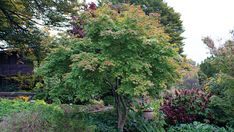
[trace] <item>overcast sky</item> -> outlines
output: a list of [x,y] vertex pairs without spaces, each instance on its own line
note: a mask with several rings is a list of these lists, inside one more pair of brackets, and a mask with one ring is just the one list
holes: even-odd
[[[184,41],[185,44],[184,49],[184,54],[185,54],[190,58],[199,63],[203,60],[208,56],[208,50],[205,45],[201,42],[202,37],[209,36],[213,38],[214,40],[218,40],[223,39],[223,41],[231,37],[230,33],[229,32],[234,29],[234,19],[233,15],[234,11],[234,0],[165,0],[168,4],[168,5],[172,7],[178,12],[181,14],[181,19],[183,22],[183,24],[185,31],[183,35],[186,39]],[[96,0],[87,0],[87,2],[95,1]],[[222,43],[222,41],[221,41],[216,44]]]
[[172,7],[178,12],[181,14],[181,19],[183,22],[183,24],[185,31],[183,35],[186,39],[184,40],[185,44],[184,49],[186,55],[190,58],[191,58],[197,62],[200,62],[205,59],[208,55],[207,53],[208,51],[204,44],[202,43],[201,38],[205,36],[209,36],[213,38],[215,39],[213,40],[219,41],[222,37],[222,41],[218,42],[217,41],[217,45],[223,43],[221,42],[231,37],[230,32],[232,30],[234,30],[234,19],[233,14],[234,10],[233,5],[234,7],[234,0],[165,0],[168,4],[168,5]]

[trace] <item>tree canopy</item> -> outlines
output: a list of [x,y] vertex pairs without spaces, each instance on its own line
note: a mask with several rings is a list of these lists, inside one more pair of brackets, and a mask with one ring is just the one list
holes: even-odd
[[[31,47],[35,48],[46,34],[42,32],[40,27],[47,26],[59,26],[64,25],[65,20],[67,21],[69,15],[73,12],[73,8],[75,4],[75,2],[67,0],[58,0],[54,1],[42,0],[2,0],[0,3],[0,18],[1,16],[0,25],[0,41],[6,43],[9,47],[19,47],[24,48]],[[3,48],[5,47],[0,47]]]
[[[183,43],[183,39],[182,34],[184,31],[181,19],[180,18],[180,14],[174,11],[174,9],[170,7],[162,0],[108,0],[114,4],[124,3],[128,3],[137,5],[141,5],[141,6],[145,13],[149,15],[151,13],[158,13],[159,17],[160,24],[164,26],[163,27],[165,31],[170,37],[169,41],[170,43],[171,44],[175,46],[180,54],[183,52],[183,48],[184,44]],[[115,6],[118,7],[118,5]],[[106,0],[102,0],[104,1]]]
[[234,50],[234,42],[232,39],[228,40],[220,47],[216,47],[214,41],[209,37],[205,37],[203,40],[209,49],[211,54],[211,57],[208,57],[200,66],[201,71],[208,77],[211,77],[220,72],[227,74],[231,76],[234,76],[234,54],[233,56]]

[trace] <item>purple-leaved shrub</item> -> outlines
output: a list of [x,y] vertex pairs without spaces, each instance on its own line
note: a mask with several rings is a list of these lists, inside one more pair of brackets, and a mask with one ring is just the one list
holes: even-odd
[[184,123],[189,123],[195,121],[202,121],[200,122],[206,121],[210,121],[211,117],[208,106],[209,100],[211,95],[206,93],[199,89],[194,88],[192,89],[178,89],[168,92],[164,97],[164,101],[161,107],[161,109],[164,113],[165,114],[167,123],[171,124]]

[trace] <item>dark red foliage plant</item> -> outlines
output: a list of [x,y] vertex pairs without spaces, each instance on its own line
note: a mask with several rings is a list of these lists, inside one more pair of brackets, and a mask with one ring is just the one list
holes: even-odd
[[97,9],[97,5],[93,2],[92,2],[87,5],[89,5],[89,9],[92,10],[96,10]]
[[209,111],[208,104],[210,100],[211,95],[206,93],[203,91],[199,89],[194,88],[192,89],[178,89],[172,90],[166,93],[164,97],[164,101],[161,107],[161,109],[165,115],[165,116],[167,123],[173,125],[179,123],[189,123],[195,121],[200,121],[202,122],[211,120],[211,116]]
[[[70,23],[72,28],[73,29],[69,30],[70,33],[79,38],[83,38],[85,36],[84,27],[83,29],[84,23],[84,22],[81,17],[76,15],[72,15],[72,17],[70,18],[72,18]],[[92,2],[92,3],[82,5],[84,9],[84,11],[88,12],[93,16],[91,17],[95,17],[93,13],[93,11],[97,9],[97,5],[96,4]]]

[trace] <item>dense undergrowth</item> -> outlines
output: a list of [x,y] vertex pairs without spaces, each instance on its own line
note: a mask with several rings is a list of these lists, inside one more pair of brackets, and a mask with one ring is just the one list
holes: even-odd
[[[90,132],[117,132],[116,119],[116,113],[114,109],[106,111],[96,112],[91,112],[91,105],[87,106],[77,105],[63,105],[47,104],[43,101],[35,101],[34,103],[26,102],[18,100],[10,100],[2,99],[0,102],[0,109],[1,117],[0,127],[4,132],[21,131],[46,131],[50,132],[57,131],[64,132],[68,131],[73,132],[85,131]],[[230,128],[221,127],[204,123],[195,122],[188,124],[184,124],[168,125],[164,119],[165,117],[162,111],[152,120],[147,121],[142,117],[142,112],[130,110],[128,116],[128,120],[124,129],[124,131],[129,132],[162,132],[166,131],[173,132],[181,132],[185,131],[204,132],[212,131],[225,132],[234,131]]]

